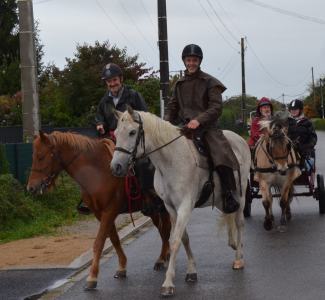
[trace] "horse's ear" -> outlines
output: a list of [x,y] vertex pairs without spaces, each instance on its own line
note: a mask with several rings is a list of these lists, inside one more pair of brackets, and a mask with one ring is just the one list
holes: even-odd
[[39,132],[40,134],[41,141],[46,144],[50,145],[51,143],[49,138],[47,134],[40,130]]
[[114,110],[114,116],[119,120],[121,117],[123,113],[115,109]]
[[128,112],[131,116],[133,120],[137,120],[137,115],[131,106],[127,105],[127,110]]
[[128,113],[132,116],[134,112],[133,108],[131,106],[127,105],[127,109]]

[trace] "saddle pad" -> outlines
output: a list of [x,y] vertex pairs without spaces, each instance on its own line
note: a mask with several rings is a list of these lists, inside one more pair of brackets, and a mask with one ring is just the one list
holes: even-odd
[[190,150],[194,160],[197,166],[203,169],[204,169],[208,170],[209,168],[207,158],[204,156],[200,155],[197,149],[192,141],[188,139],[186,139],[186,140],[189,145]]

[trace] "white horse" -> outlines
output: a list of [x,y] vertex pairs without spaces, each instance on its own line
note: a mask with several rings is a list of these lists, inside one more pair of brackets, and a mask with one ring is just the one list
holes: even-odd
[[[200,195],[202,187],[209,177],[209,169],[202,167],[202,160],[191,141],[180,135],[180,129],[150,113],[134,111],[130,108],[125,113],[116,112],[119,121],[115,133],[117,142],[111,165],[113,174],[117,176],[124,176],[128,171],[134,159],[148,154],[156,169],[154,179],[154,184],[156,191],[163,201],[170,215],[172,224],[171,247],[170,259],[164,282],[161,289],[161,296],[173,296],[175,289],[174,283],[176,256],[182,240],[188,259],[187,274],[185,280],[189,282],[197,281],[197,273],[194,258],[190,247],[188,235],[186,229],[192,211]],[[224,215],[228,230],[228,244],[236,251],[232,269],[242,269],[244,266],[242,246],[242,231],[244,224],[243,212],[245,200],[245,194],[251,161],[250,150],[245,140],[235,133],[225,130],[224,134],[228,140],[240,164],[240,177],[236,171],[235,178],[239,184],[234,196],[240,204],[239,210],[229,215]],[[215,205],[221,210],[222,204],[220,182],[218,176],[214,176],[215,190]],[[211,205],[212,201],[211,195],[207,205]]]

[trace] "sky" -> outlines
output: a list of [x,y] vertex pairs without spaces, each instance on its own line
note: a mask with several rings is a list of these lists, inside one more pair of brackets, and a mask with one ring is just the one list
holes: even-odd
[[[315,80],[325,76],[325,0],[319,0],[183,0],[166,0],[167,8],[169,63],[170,75],[185,69],[180,55],[185,45],[192,43],[200,45],[204,54],[201,69],[219,79],[228,88],[223,94],[224,99],[241,94],[241,68],[240,39],[245,38],[245,59],[246,93],[260,98],[264,96],[288,103],[290,100],[308,95],[308,88],[312,81],[311,68],[313,66]],[[45,64],[52,62],[61,69],[66,65],[66,58],[73,58],[77,44],[92,44],[96,41],[103,42],[107,40],[120,48],[126,47],[129,55],[139,54],[139,62],[145,62],[147,66],[159,71],[159,61],[157,11],[157,0],[33,0],[34,18],[39,21],[40,36],[45,52],[43,60]]]

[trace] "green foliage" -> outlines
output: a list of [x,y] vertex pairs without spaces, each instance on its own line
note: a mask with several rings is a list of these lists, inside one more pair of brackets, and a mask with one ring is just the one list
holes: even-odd
[[325,130],[325,119],[314,119],[312,120],[314,125],[314,126],[316,130]]
[[0,174],[8,174],[9,172],[9,162],[8,162],[6,157],[5,146],[2,144],[0,144]]
[[160,113],[160,83],[159,78],[152,76],[138,82],[132,83],[132,81],[129,81],[131,87],[141,93],[141,94],[144,98],[148,106],[150,112],[154,113],[157,115],[161,114]]
[[22,185],[10,175],[0,175],[0,243],[11,240],[30,237],[51,232],[57,227],[71,222],[79,217],[76,210],[76,206],[80,198],[79,188],[70,178],[66,176],[61,179],[54,190],[45,194],[37,196],[33,196],[26,193]]
[[65,68],[61,71],[53,65],[46,67],[41,78],[41,83],[40,102],[42,119],[43,123],[59,126],[89,126],[93,121],[95,111],[100,100],[103,96],[106,90],[106,86],[101,79],[101,73],[103,68],[107,63],[112,62],[119,64],[123,71],[125,82],[135,87],[141,92],[146,93],[150,102],[154,103],[155,94],[152,94],[156,82],[152,79],[146,80],[140,82],[139,78],[148,72],[149,69],[144,68],[145,64],[137,62],[139,56],[128,56],[125,48],[121,49],[116,46],[111,46],[108,41],[100,43],[97,40],[94,45],[85,44],[77,46],[76,52],[74,58],[68,59]]

